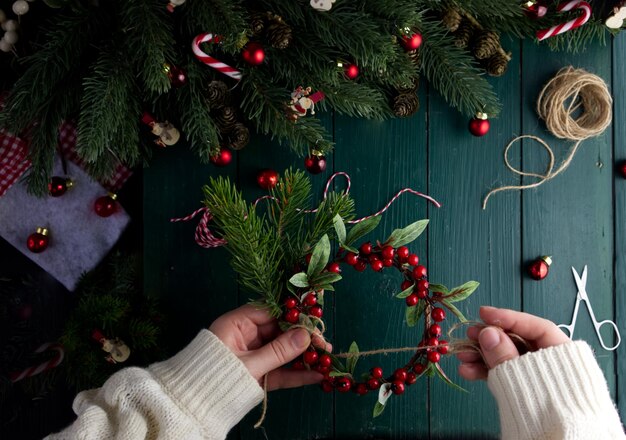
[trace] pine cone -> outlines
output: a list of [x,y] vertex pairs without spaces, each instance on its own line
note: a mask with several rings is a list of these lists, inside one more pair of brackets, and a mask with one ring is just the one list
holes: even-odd
[[267,18],[267,12],[260,12],[256,11],[251,13],[250,18],[250,28],[253,36],[257,37],[261,35],[265,29]]
[[393,101],[393,112],[395,116],[400,117],[407,117],[412,115],[418,111],[419,107],[419,98],[415,92],[411,92],[409,93],[402,93],[396,96]]
[[452,8],[447,9],[442,17],[442,22],[447,29],[451,32],[456,32],[458,29],[462,21],[462,17],[458,10]]
[[284,22],[280,16],[274,16],[267,29],[267,38],[271,46],[278,49],[284,49],[288,47],[291,42],[292,38],[292,30],[290,26]]
[[465,19],[463,19],[457,30],[454,34],[455,40],[455,45],[460,48],[464,48],[468,47],[470,41],[475,33],[475,29],[471,22]]
[[222,134],[227,134],[231,132],[235,126],[237,122],[235,109],[232,107],[223,107],[220,112],[215,119],[216,122]]
[[496,32],[490,31],[486,31],[478,34],[475,39],[473,45],[472,51],[475,57],[479,60],[483,60],[488,58],[495,54],[501,47],[500,45],[499,36]]
[[232,131],[229,136],[230,140],[230,147],[234,150],[240,150],[244,148],[249,142],[250,136],[249,129],[242,123],[235,123],[233,127]]
[[488,74],[491,76],[498,77],[503,75],[506,71],[508,66],[509,58],[503,54],[499,52],[496,53],[483,62],[483,66]]
[[230,93],[228,87],[225,83],[221,81],[214,80],[209,83],[208,88],[208,95],[207,97],[210,109],[215,110],[223,108],[227,104],[229,100]]
[[415,78],[411,83],[404,86],[397,87],[397,91],[399,94],[403,94],[412,92],[416,93],[419,87],[419,78]]
[[411,59],[414,65],[418,68],[421,66],[421,50],[417,49],[419,50],[414,50],[407,52],[408,55]]

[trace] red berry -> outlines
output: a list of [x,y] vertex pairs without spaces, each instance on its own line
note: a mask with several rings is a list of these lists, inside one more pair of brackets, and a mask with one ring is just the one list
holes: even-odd
[[286,312],[284,317],[285,321],[286,321],[293,324],[298,323],[300,313],[297,309],[293,308],[291,309],[290,309]]
[[339,264],[336,262],[331,262],[327,267],[328,272],[339,273],[341,273],[341,269]]
[[372,248],[372,246],[370,242],[366,242],[362,244],[359,249],[360,251],[363,255],[367,255],[371,254]]
[[317,297],[315,293],[310,293],[305,297],[304,302],[304,304],[308,306],[313,306],[317,304]]
[[297,301],[296,299],[292,297],[288,297],[285,301],[284,304],[287,309],[292,309],[297,306]]
[[413,282],[409,280],[406,280],[402,282],[401,286],[401,290],[403,291],[407,289],[413,285]]
[[354,252],[349,252],[345,257],[345,262],[350,265],[354,266],[359,260],[357,254],[353,253]]
[[441,308],[437,307],[438,308],[433,309],[431,313],[431,315],[432,319],[436,322],[440,322],[446,319],[446,315],[445,311]]
[[418,290],[417,293],[417,295],[419,299],[423,299],[427,297],[428,295],[428,291],[426,290]]
[[306,351],[303,355],[303,362],[309,365],[313,365],[316,364],[319,358],[319,356],[317,352],[313,350],[308,350],[310,351]]
[[314,370],[324,375],[325,375],[330,372],[330,368],[329,367],[320,365],[318,360],[318,364],[313,367]]
[[405,246],[401,246],[396,251],[396,253],[400,259],[405,259],[409,257],[409,249]]
[[420,279],[417,283],[417,287],[419,291],[424,290],[424,291],[428,290],[429,286],[429,282],[428,281],[424,279]]
[[395,370],[394,374],[394,378],[396,381],[400,381],[404,382],[406,379],[407,375],[407,371],[403,368],[399,368]]
[[382,270],[384,265],[383,266],[383,262],[381,260],[377,260],[371,263],[371,265],[372,270],[378,272]]
[[391,386],[391,389],[394,394],[398,395],[403,394],[405,390],[405,386],[404,382],[400,381],[394,381]]
[[292,369],[295,370],[304,370],[305,368],[305,366],[302,360],[298,359],[299,360],[295,360],[292,364]]
[[419,279],[425,277],[427,274],[427,270],[425,266],[421,265],[417,265],[413,270],[413,274],[414,278]]
[[395,253],[395,249],[391,246],[384,246],[382,249],[381,253],[384,259],[391,259],[394,257]]
[[313,305],[309,310],[309,315],[311,315],[318,318],[321,318],[323,314],[323,310],[321,306],[317,305]]
[[418,303],[419,299],[417,294],[413,293],[410,294],[410,295],[405,298],[406,304],[406,305],[410,307],[414,306]]
[[377,379],[381,379],[383,376],[383,371],[381,367],[373,367],[370,371],[371,377]]
[[447,354],[449,349],[448,342],[445,340],[440,340],[439,343],[438,352],[443,355]]
[[366,269],[367,265],[363,260],[358,260],[354,266],[354,267],[358,272],[362,272]]
[[425,365],[418,363],[413,366],[413,372],[417,374],[417,375],[421,375],[425,370]]
[[432,351],[427,354],[427,357],[430,363],[436,363],[440,361],[441,355],[440,353],[436,351]]
[[439,345],[439,340],[435,337],[431,337],[426,340],[426,345],[430,347],[435,347]]
[[356,394],[360,395],[364,395],[367,394],[368,390],[366,384],[364,383],[361,383],[357,384],[354,390]]
[[323,380],[321,383],[321,387],[324,392],[328,393],[332,392],[334,388],[333,383],[329,380]]
[[370,390],[375,390],[379,388],[380,386],[380,382],[378,379],[372,378],[367,381],[367,385]]
[[330,355],[326,354],[321,354],[323,355],[319,356],[318,364],[321,366],[326,367],[330,367],[332,363],[332,359],[331,359]]
[[438,324],[432,324],[429,329],[429,334],[434,337],[437,337],[441,335],[442,333],[442,329],[440,325]]
[[312,253],[308,253],[305,257],[305,260],[307,265],[310,264],[311,256],[312,258]]
[[383,262],[383,266],[385,267],[389,267],[393,266],[393,259],[384,259]]
[[350,391],[350,390],[352,386],[352,382],[350,378],[344,377],[340,377],[342,378],[337,379],[335,383],[335,387],[339,392],[343,392],[344,393]]
[[406,383],[409,385],[411,385],[415,383],[417,379],[417,375],[413,372],[408,372],[407,375]]
[[419,257],[415,254],[410,254],[407,261],[411,266],[417,266],[419,262]]

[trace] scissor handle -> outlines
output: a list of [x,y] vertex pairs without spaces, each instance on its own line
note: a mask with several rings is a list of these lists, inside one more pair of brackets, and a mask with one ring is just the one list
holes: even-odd
[[565,331],[569,339],[572,339],[574,326],[573,325],[573,324],[568,325],[564,324],[560,324],[556,326]]
[[[594,322],[594,324],[598,338],[602,347],[608,351],[612,351],[616,349],[620,345],[621,341],[621,336],[617,326],[613,321],[609,320],[605,320],[600,322]],[[603,338],[601,334],[600,329],[604,324],[608,324],[612,326],[617,340],[614,346],[609,347],[604,343]]]

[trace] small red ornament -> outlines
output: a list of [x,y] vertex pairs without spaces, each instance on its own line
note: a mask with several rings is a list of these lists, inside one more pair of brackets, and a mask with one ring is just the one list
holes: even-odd
[[402,44],[406,51],[410,51],[417,50],[421,46],[422,42],[422,38],[421,34],[417,33],[413,33],[412,35],[402,35]]
[[168,78],[173,87],[177,88],[181,87],[187,83],[187,76],[186,72],[182,69],[173,65],[167,63],[164,65],[164,69]]
[[117,211],[117,198],[116,194],[110,193],[108,195],[99,197],[94,204],[94,209],[96,214],[101,217],[109,217]]
[[626,160],[619,165],[619,171],[622,177],[626,179]]
[[65,192],[73,186],[73,182],[71,179],[62,177],[53,176],[48,184],[49,195],[53,197],[59,197],[66,193]]
[[544,256],[537,259],[530,264],[528,268],[528,272],[530,277],[536,280],[543,280],[547,276],[549,272],[549,268],[552,263],[552,258],[548,256]]
[[326,160],[325,156],[312,154],[306,157],[304,161],[304,164],[307,171],[312,174],[318,174],[326,170]]
[[244,61],[249,64],[255,66],[259,65],[264,62],[265,56],[265,52],[262,46],[258,43],[254,42],[250,42],[243,48],[241,54]]
[[353,64],[346,64],[344,67],[344,71],[346,76],[350,79],[353,80],[357,78],[359,74],[359,69],[357,65]]
[[482,112],[478,112],[474,118],[470,120],[469,125],[469,130],[472,135],[479,137],[483,136],[487,134],[490,128],[490,122],[487,114]]
[[211,156],[210,160],[215,166],[222,167],[228,165],[232,160],[232,153],[228,148],[222,147],[217,155]]
[[268,190],[273,188],[277,185],[279,176],[277,172],[273,170],[269,169],[262,169],[258,174],[256,179],[258,186],[263,189]]
[[529,18],[533,19],[537,19],[542,17],[546,15],[548,8],[540,2],[534,1],[535,0],[530,0],[523,5],[526,7],[525,13]]
[[49,233],[48,229],[44,228],[37,228],[35,233],[31,234],[27,239],[27,247],[31,252],[36,253],[40,253],[46,250],[49,244]]

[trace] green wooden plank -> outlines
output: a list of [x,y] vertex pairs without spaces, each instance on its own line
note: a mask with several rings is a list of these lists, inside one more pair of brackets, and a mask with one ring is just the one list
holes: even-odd
[[[423,192],[427,192],[426,177],[427,158],[426,151],[426,114],[423,109],[410,119],[372,122],[337,117],[336,134],[335,170],[348,172],[352,179],[352,195],[356,202],[358,215],[363,216],[376,212],[400,189],[407,186]],[[416,345],[422,335],[414,328],[409,328],[404,322],[405,302],[393,297],[400,289],[401,277],[396,271],[386,270],[381,274],[372,272],[369,268],[361,274],[349,267],[344,268],[344,279],[336,288],[336,336],[334,342],[337,351],[346,351],[354,339],[362,350],[386,347],[400,347]],[[402,397],[392,397],[385,412],[377,418],[372,419],[372,410],[377,399],[377,392],[361,397],[350,395],[336,395],[335,437],[410,439],[428,436],[427,381],[423,379],[408,389]],[[426,201],[410,195],[403,195],[383,217],[380,226],[366,238],[384,240],[392,230],[427,216]],[[380,364],[387,375],[409,359],[408,353],[360,359],[356,372],[366,372],[372,367]],[[427,249],[426,233],[409,247],[424,259]]]
[[[622,336],[626,338],[626,329],[624,324],[626,320],[626,215],[626,180],[614,172],[614,200],[615,264],[614,268],[615,278],[615,300],[616,306],[615,319]],[[615,165],[623,163],[626,159],[626,127],[622,121],[626,120],[626,86],[622,80],[626,75],[626,35],[620,34],[613,42],[613,76],[614,80],[612,89],[614,94],[614,137],[613,141]],[[617,361],[617,401],[622,420],[626,420],[626,364],[622,361]],[[626,355],[626,343],[620,345],[616,352],[617,359],[624,359]]]
[[[613,318],[613,244],[612,197],[613,183],[612,136],[610,128],[601,136],[584,141],[568,169],[560,175],[536,189],[523,191],[523,255],[526,262],[542,255],[552,255],[554,260],[548,277],[540,283],[524,276],[523,285],[524,310],[547,318],[559,323],[570,323],[577,291],[571,269],[573,265],[580,273],[586,264],[589,268],[587,289],[596,317],[600,320]],[[544,124],[539,122],[534,109],[535,101],[542,87],[561,68],[569,65],[584,68],[610,82],[611,74],[611,48],[594,45],[584,53],[575,55],[552,52],[527,41],[524,45],[523,85],[524,94],[523,133],[539,135],[552,146],[559,164],[573,143],[556,139],[545,130]],[[575,339],[584,339],[595,349],[597,358],[607,379],[611,392],[615,391],[614,353],[602,350],[586,309],[582,303],[576,327]],[[524,169],[544,172],[548,158],[539,146],[523,143]],[[605,337],[610,340],[608,332]]]
[[[442,201],[443,206],[440,210],[432,209],[429,242],[429,256],[431,280],[443,283],[451,287],[472,279],[482,283],[477,291],[468,299],[458,304],[468,319],[479,320],[478,311],[480,304],[519,309],[521,296],[520,265],[520,199],[518,194],[499,194],[491,199],[485,212],[481,208],[482,199],[489,189],[502,184],[515,184],[519,181],[507,171],[502,160],[502,150],[512,135],[520,130],[520,109],[519,42],[505,39],[504,46],[514,54],[505,76],[491,81],[503,103],[503,111],[497,119],[493,119],[490,131],[486,136],[479,138],[472,137],[467,130],[468,120],[449,110],[447,104],[438,97],[431,98],[430,110],[429,179],[431,193]],[[442,365],[453,381],[467,389],[468,394],[452,389],[438,379],[431,380],[431,438],[496,438],[499,431],[497,411],[494,401],[483,382],[469,383],[457,375],[458,360],[445,358]],[[450,315],[444,328],[451,326],[455,319]],[[520,152],[511,155],[511,161],[518,162]],[[465,337],[462,329],[456,337]]]

